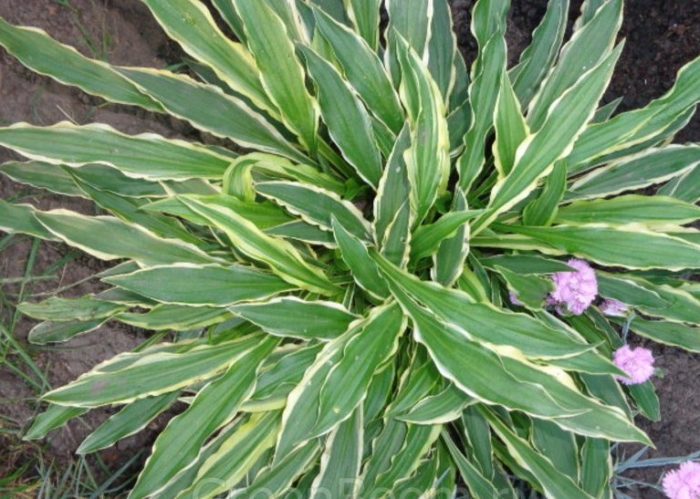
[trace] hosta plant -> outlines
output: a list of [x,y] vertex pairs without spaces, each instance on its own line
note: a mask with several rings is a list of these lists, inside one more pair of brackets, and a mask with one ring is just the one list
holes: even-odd
[[28,160],[1,165],[2,172],[19,183],[93,201],[102,214],[93,217],[66,210],[41,211],[27,204],[0,202],[1,229],[62,242],[115,265],[94,277],[105,285],[103,292],[74,299],[58,297],[20,305],[21,312],[40,321],[28,338],[38,344],[64,342],[113,320],[157,333],[136,351],[115,356],[69,384],[43,394],[48,407],[26,433],[35,439],[96,407],[115,407],[114,415],[87,437],[77,452],[93,453],[137,432],[165,410],[176,414],[159,434],[130,497],[385,497],[454,496],[458,489],[478,498],[514,497],[526,489],[556,498],[611,497],[611,445],[617,442],[651,443],[632,420],[638,414],[659,419],[651,355],[625,344],[633,335],[700,352],[700,288],[688,278],[700,265],[700,236],[689,224],[700,217],[700,145],[669,143],[693,114],[700,97],[700,59],[683,67],[670,91],[640,110],[615,113],[619,100],[601,103],[624,44],[618,39],[623,0],[586,0],[566,42],[568,0],[551,0],[530,45],[510,69],[505,38],[508,0],[478,0],[470,24],[479,52],[467,65],[458,52],[447,0],[212,0],[143,0],[167,34],[183,48],[188,66],[183,72],[116,66],[87,58],[36,29],[0,22],[0,45],[31,69],[106,100],[178,117],[203,133],[201,142],[168,139],[152,134],[128,136],[104,124],[36,126],[20,122],[0,129],[0,143]]

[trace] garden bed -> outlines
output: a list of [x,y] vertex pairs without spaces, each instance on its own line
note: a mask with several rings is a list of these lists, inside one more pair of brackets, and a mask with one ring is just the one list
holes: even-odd
[[[164,67],[180,62],[180,50],[166,38],[141,2],[134,0],[6,0],[0,3],[0,15],[11,23],[39,26],[61,41],[75,46],[91,57],[104,58],[115,64]],[[606,100],[624,96],[621,110],[641,107],[670,88],[680,67],[700,52],[700,3],[684,0],[628,0],[622,34],[628,41]],[[192,137],[209,140],[187,125],[173,119],[114,105],[103,106],[101,101],[32,73],[4,52],[0,50],[0,123],[24,121],[45,126],[66,119],[79,123],[104,122],[130,134],[151,131],[170,137]],[[656,424],[641,423],[658,447],[648,457],[684,455],[700,449],[700,427],[696,418],[700,411],[697,382],[700,377],[700,357],[653,344],[658,366],[666,373],[655,381],[661,399],[662,421]],[[110,325],[55,349],[32,349],[23,343],[31,323],[20,319],[13,332],[52,386],[59,386],[116,353],[131,349],[145,338],[136,330]],[[24,289],[25,296],[48,292],[86,277],[102,264],[55,243],[41,243],[31,266],[32,275],[53,274],[57,279],[28,282]],[[8,360],[25,371],[36,386],[21,378],[12,369],[0,364],[0,413],[4,427],[19,434],[38,410],[33,399],[43,381],[15,355]],[[513,0],[509,30],[510,57],[512,63],[529,41],[530,34],[543,15],[547,0]],[[107,411],[96,411],[82,423],[51,433],[42,453],[46,461],[56,460],[63,468],[71,462],[75,448],[91,427],[107,416]],[[25,238],[17,238],[0,253],[0,275],[4,279],[24,276],[32,253],[32,242]],[[155,434],[151,428],[101,454],[105,463],[114,470],[151,443]],[[36,456],[35,449],[13,438],[0,435],[0,448],[11,449],[0,457],[0,478]],[[460,45],[470,63],[476,47],[468,31],[472,0],[454,0],[453,9]],[[42,194],[35,203],[42,208],[66,207],[79,211],[91,210],[89,203]],[[677,138],[677,142],[700,141],[700,119],[697,115]],[[0,199],[32,193],[0,176]],[[4,284],[1,291],[10,301],[21,289],[19,284]],[[76,296],[95,290],[90,283],[72,288],[67,296]],[[11,327],[13,311],[3,304],[1,323]],[[654,481],[661,470],[650,470],[640,478]],[[9,152],[0,149],[0,162],[12,158]],[[572,1],[572,20],[581,2]],[[64,257],[65,267],[51,267]],[[654,497],[645,491],[642,497]]]

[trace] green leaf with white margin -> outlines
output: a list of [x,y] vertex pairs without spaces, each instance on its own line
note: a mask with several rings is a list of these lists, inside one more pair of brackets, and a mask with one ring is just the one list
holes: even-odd
[[321,457],[320,463],[320,470],[313,483],[310,498],[319,499],[323,497],[354,497],[362,461],[364,441],[364,424],[362,406],[358,406],[351,416],[340,424],[331,432],[326,440],[324,452]]
[[514,90],[519,100],[526,107],[538,89],[539,85],[554,63],[559,52],[565,33],[569,8],[569,0],[550,0],[547,5],[547,9],[542,20],[532,35],[532,42],[522,53],[518,64],[510,70],[509,74],[512,81]]
[[335,248],[335,242],[332,233],[324,231],[318,227],[307,223],[303,221],[299,220],[274,227],[266,230],[265,232],[270,235],[298,241],[312,245],[319,245],[331,248]]
[[474,65],[475,72],[469,88],[472,121],[470,127],[464,137],[465,150],[459,158],[457,165],[459,173],[459,187],[464,191],[468,190],[479,174],[486,160],[486,139],[494,124],[494,114],[501,85],[500,81],[505,74],[505,69],[507,54],[506,43],[502,31],[496,31],[480,51],[478,58]]
[[[374,442],[371,457],[366,463],[362,475],[362,482],[359,497],[379,497],[386,491],[391,490],[400,482],[410,477],[420,465],[422,460],[428,453],[433,445],[440,435],[441,425],[413,425],[394,420],[389,420],[382,433]],[[387,438],[387,445],[383,443],[383,438]]]
[[65,243],[102,260],[112,260],[124,258],[132,259],[143,265],[157,265],[187,262],[203,264],[216,262],[215,258],[208,255],[193,245],[178,240],[161,238],[137,225],[128,224],[112,217],[104,216],[91,217],[67,210],[53,210],[46,212],[35,211],[34,216],[45,228]]
[[[405,125],[396,140],[393,150],[388,159],[374,202],[373,211],[375,219],[373,223],[374,237],[378,246],[384,250],[387,239],[396,239],[391,237],[391,232],[401,232],[406,239],[400,258],[391,258],[391,261],[398,264],[403,260],[409,246],[408,237],[412,223],[410,215],[410,207],[407,201],[409,197],[410,188],[404,155],[405,151],[410,147],[410,139],[409,126]],[[403,229],[396,224],[397,216],[401,211],[405,211],[408,217]]]
[[[213,196],[199,196],[195,198],[209,205],[220,205],[230,208],[249,220],[262,230],[266,230],[295,221],[282,208],[270,202],[250,202],[242,201],[234,196],[224,195],[217,195]],[[146,211],[161,212],[181,218],[198,225],[207,225],[207,219],[190,210],[178,197],[174,196],[155,201],[141,207]]]
[[41,302],[34,303],[28,302],[23,302],[17,305],[17,309],[23,314],[37,320],[58,321],[69,321],[73,320],[86,321],[108,317],[125,309],[122,305],[100,300],[93,295],[85,295],[79,298],[64,298],[53,296]]
[[253,414],[249,420],[234,431],[221,445],[202,465],[190,487],[177,496],[182,499],[208,499],[216,496],[231,489],[242,480],[258,461],[274,444],[279,422],[279,413],[275,412]]
[[159,104],[140,92],[135,86],[104,62],[85,57],[72,47],[59,43],[42,30],[34,28],[13,26],[0,17],[0,44],[11,54],[35,72],[52,78],[64,84],[75,86],[90,94],[99,96],[109,101],[129,105],[135,105],[153,111],[161,111]]
[[[194,235],[177,220],[155,212],[145,212],[139,208],[149,201],[133,198],[127,198],[115,193],[95,188],[74,176],[76,183],[83,191],[98,207],[111,214],[128,224],[133,224],[141,227],[163,238],[179,240],[200,247],[207,247],[200,238]],[[67,171],[72,175],[72,170]]]
[[399,69],[400,54],[396,43],[403,39],[417,53],[419,58],[423,59],[426,54],[432,20],[434,13],[433,0],[385,0],[385,6],[389,21],[385,32],[386,50],[384,56],[385,64],[393,80],[397,85],[402,78]]
[[496,468],[494,465],[494,458],[491,432],[487,421],[479,411],[477,405],[471,405],[462,413],[460,428],[464,441],[475,466],[479,468],[483,475],[490,478],[496,476]]
[[662,97],[653,101],[644,108],[621,113],[605,122],[589,126],[581,135],[568,158],[570,175],[578,174],[591,167],[589,165],[605,155],[642,143],[662,132],[684,115],[693,109],[700,100],[700,59],[699,57],[682,68],[678,73],[676,81],[672,88]]
[[294,287],[275,276],[250,267],[239,265],[228,266],[188,265],[175,265],[150,267],[131,273],[104,278],[102,281],[163,303],[194,307],[201,306],[222,307],[245,301],[266,299],[283,292],[293,290]]
[[275,273],[288,282],[307,290],[325,295],[332,295],[338,293],[338,288],[330,282],[321,269],[306,262],[296,248],[285,240],[267,235],[249,221],[233,210],[222,206],[207,204],[190,197],[181,197],[182,202],[196,213],[208,220],[210,224],[226,233],[235,248],[253,259],[258,260],[268,265]]
[[400,96],[407,109],[411,138],[411,144],[404,154],[411,191],[410,197],[412,208],[416,213],[416,223],[424,219],[438,197],[446,188],[450,170],[449,149],[449,139],[444,102],[440,93],[425,64],[411,47],[402,39],[398,39],[397,44],[401,75]]
[[427,53],[428,66],[445,102],[449,100],[451,92],[456,80],[455,72],[457,68],[454,62],[456,56],[460,55],[457,48],[457,40],[452,28],[453,24],[450,7],[448,0],[433,0],[433,14],[431,22]]
[[459,449],[450,436],[448,430],[443,430],[442,437],[462,478],[466,484],[470,492],[475,499],[490,499],[500,497],[500,494],[490,479],[486,478],[480,471]]
[[665,284],[655,284],[649,281],[629,275],[617,274],[621,277],[629,280],[641,287],[649,293],[662,298],[652,303],[637,303],[636,300],[628,300],[624,299],[619,301],[633,305],[640,309],[645,314],[664,318],[671,321],[680,322],[684,322],[692,324],[700,324],[700,298],[694,296],[685,290]]
[[528,122],[534,131],[539,130],[544,124],[551,113],[550,108],[566,91],[575,86],[577,81],[591,68],[597,66],[607,58],[613,49],[622,22],[623,0],[608,0],[601,9],[597,10],[594,16],[591,20],[574,32],[573,36],[562,48],[556,65],[547,76],[537,94],[530,104],[528,112]]
[[103,423],[83,440],[76,453],[80,455],[86,455],[111,446],[120,440],[140,431],[159,415],[175,403],[180,395],[178,391],[139,400],[126,406]]
[[44,240],[56,241],[61,239],[46,229],[34,216],[37,211],[33,206],[26,204],[13,204],[0,199],[0,230],[12,234],[18,233],[32,236]]
[[287,34],[293,42],[307,45],[311,42],[310,37],[310,33],[312,30],[311,24],[307,24],[302,12],[308,10],[308,7],[297,0],[265,0],[271,8],[283,22],[287,31]]
[[578,481],[580,466],[578,460],[578,456],[579,450],[576,441],[575,435],[570,432],[563,430],[555,424],[551,422],[542,420],[533,420],[530,438],[533,448],[549,458],[555,468],[565,475],[571,478],[574,482]]
[[0,129],[0,144],[32,159],[58,165],[78,167],[94,163],[99,163],[112,166],[132,177],[159,180],[171,179],[182,180],[193,178],[221,178],[229,164],[230,160],[198,145],[151,134],[128,136],[106,125],[100,124],[77,126],[67,122],[62,122],[49,127],[41,127],[20,123]]
[[[253,109],[240,98],[226,94],[217,87],[199,82],[187,76],[166,71],[143,68],[120,68],[119,71],[133,82],[144,92],[160,103],[170,114],[185,120],[196,128],[219,137],[229,138],[243,147],[250,147],[260,150],[282,155],[295,161],[304,162],[309,160],[271,124],[265,116]],[[187,95],[188,99],[182,99],[181,95]]]
[[270,180],[289,180],[303,183],[327,190],[339,195],[345,194],[346,188],[345,183],[321,171],[316,167],[305,163],[297,164],[279,156],[262,153],[251,153],[238,157],[231,165],[223,179],[223,192],[234,196],[239,199],[244,200],[250,195],[250,200],[254,199],[254,188],[255,182],[261,179]]
[[691,352],[700,353],[700,327],[662,321],[649,321],[636,316],[630,325],[630,329],[639,335],[652,340],[656,342],[681,348]]
[[603,493],[608,486],[614,474],[610,449],[610,442],[602,439],[586,438],[581,448],[581,475],[580,484],[581,488],[593,497],[606,497]]
[[251,484],[244,489],[230,491],[228,497],[239,499],[254,499],[262,497],[280,497],[283,492],[289,489],[299,476],[312,467],[315,463],[320,453],[320,443],[316,441],[310,441],[306,445],[295,450],[278,463],[269,465],[260,470]]
[[[246,349],[231,359],[227,370],[222,376],[203,387],[186,410],[181,414],[172,419],[156,440],[151,454],[130,494],[131,498],[141,498],[149,496],[165,485],[184,467],[196,458],[207,438],[234,419],[242,402],[253,393],[258,367],[276,345],[278,340],[268,337],[264,338],[257,337],[258,342],[254,347]],[[179,449],[174,455],[171,449]]]
[[429,494],[433,493],[432,485],[440,478],[438,472],[439,459],[436,451],[421,459],[413,474],[396,482],[390,492],[388,497],[431,497]]
[[340,336],[349,328],[349,324],[359,317],[351,313],[340,304],[331,302],[301,300],[294,297],[281,297],[262,302],[240,303],[228,308],[231,312],[257,325],[266,332],[273,335],[311,340],[317,339],[324,340],[331,340]]
[[502,276],[508,285],[509,290],[514,293],[520,303],[512,303],[515,305],[521,305],[533,310],[540,310],[545,307],[547,298],[554,288],[552,281],[547,277],[543,277],[536,275],[524,275],[517,273],[496,265],[492,268]]
[[588,259],[603,265],[613,265],[632,269],[645,270],[656,268],[662,268],[673,271],[678,270],[700,268],[700,245],[688,242],[682,239],[651,231],[639,225],[615,226],[604,224],[588,224],[584,225],[561,225],[549,227],[531,227],[498,225],[499,229],[524,235],[542,244],[537,249],[546,254],[569,254]]
[[664,182],[688,172],[700,163],[700,145],[691,144],[687,145],[672,144],[658,148],[649,149],[636,155],[595,170],[586,175],[579,178],[571,186],[564,200],[588,199],[608,196],[626,191],[636,190]]
[[446,424],[459,418],[466,407],[477,402],[450,383],[444,390],[434,395],[431,395],[421,400],[413,407],[408,411],[394,416],[399,420],[415,424],[425,425]]
[[675,178],[658,190],[658,194],[668,196],[691,203],[697,203],[700,199],[700,167],[696,167],[679,177]]
[[231,313],[221,308],[201,307],[187,307],[176,305],[159,305],[145,313],[123,313],[113,318],[117,321],[143,329],[157,331],[171,330],[176,331],[189,331],[210,326],[232,318]]
[[[601,436],[615,440],[649,442],[648,437],[634,426],[620,409],[604,405],[582,394],[564,371],[551,366],[544,367],[527,361],[525,357],[512,349],[493,347],[488,348],[468,335],[466,331],[450,323],[440,321],[432,314],[418,305],[398,287],[391,286],[393,295],[400,303],[413,322],[415,339],[426,347],[441,373],[467,394],[484,403],[501,405],[511,410],[519,410],[534,417],[555,421],[562,428],[584,435]],[[464,371],[464,365],[473,366],[468,371]]]
[[311,49],[300,46],[299,49],[304,56],[309,74],[316,84],[318,101],[321,114],[331,137],[338,146],[344,157],[355,169],[363,180],[376,189],[382,174],[382,158],[375,139],[369,114],[362,103],[337,69]]
[[202,3],[195,0],[143,0],[168,36],[179,43],[185,51],[196,60],[206,64],[232,89],[251,99],[256,105],[274,114],[276,110],[266,93],[259,79],[259,74],[254,60],[244,46],[231,40],[223,34],[207,9]]
[[510,174],[495,185],[492,191],[490,202],[486,213],[472,225],[473,235],[478,233],[502,212],[510,208],[529,195],[536,185],[538,179],[548,174],[556,161],[567,154],[576,138],[593,115],[597,105],[610,79],[616,62],[621,52],[621,44],[601,63],[583,76],[558,99],[551,109],[547,119],[542,127],[522,143],[518,150],[516,163]]
[[299,216],[305,221],[327,231],[332,231],[332,218],[336,219],[355,236],[366,241],[370,240],[370,226],[361,213],[353,204],[340,198],[337,194],[312,185],[299,182],[273,181],[269,182],[258,182],[255,186],[256,192],[284,207],[291,213]]
[[659,422],[661,419],[661,415],[660,402],[653,383],[652,381],[647,381],[646,383],[631,385],[627,387],[630,395],[633,399],[640,412],[648,419],[654,422]]
[[[446,240],[442,240],[437,251],[433,256],[433,267],[431,270],[431,278],[435,281],[447,287],[451,287],[463,272],[466,259],[470,251],[469,240],[469,226],[466,221],[455,232],[453,236]],[[459,188],[454,194],[452,207],[453,211],[443,216],[436,223],[432,225],[434,227],[444,219],[454,213],[464,213],[468,207],[466,196]],[[420,226],[416,232],[416,240],[411,244],[415,247],[419,244],[417,236],[419,231],[428,226]]]
[[525,314],[516,314],[504,309],[500,309],[486,303],[475,303],[466,292],[455,289],[449,289],[438,284],[420,280],[400,270],[375,254],[374,257],[381,271],[395,291],[398,288],[423,304],[441,320],[457,326],[466,332],[474,341],[523,353],[529,357],[542,359],[567,357],[584,354],[591,347],[587,343],[576,341],[566,336],[564,332],[553,328]]
[[236,10],[243,22],[248,46],[254,57],[264,89],[281,113],[282,121],[297,135],[304,146],[313,153],[317,150],[318,114],[317,105],[306,89],[304,69],[296,56],[294,44],[283,21],[267,3],[256,0],[233,0]]
[[652,196],[645,196],[632,194],[606,199],[582,200],[559,208],[556,218],[557,223],[569,224],[604,223],[618,225],[622,225],[639,223],[645,226],[663,228],[665,226],[684,225],[700,219],[700,207],[675,198],[656,195]]
[[221,17],[231,29],[234,34],[241,42],[245,42],[245,35],[242,22],[235,10],[233,4],[230,0],[212,0],[212,4]]
[[355,89],[371,111],[395,133],[399,133],[404,123],[404,116],[398,96],[386,71],[380,59],[371,47],[360,37],[345,26],[336,21],[322,10],[315,8],[314,13],[317,30],[330,45],[338,62],[342,68],[346,78]]
[[[415,230],[411,245],[411,259],[418,260],[433,255],[438,249],[441,243],[447,239],[452,237],[461,232],[460,229],[470,220],[482,213],[482,210],[470,210],[462,209],[458,211],[451,211],[445,214],[432,224],[422,225]],[[464,244],[464,236],[463,234],[460,243]]]
[[640,282],[630,278],[632,276],[612,274],[606,272],[596,271],[600,296],[605,298],[614,299],[626,304],[648,310],[653,309],[665,309],[671,304],[654,290],[649,289]]
[[381,300],[387,297],[388,293],[388,289],[375,264],[369,254],[367,245],[359,239],[354,236],[338,221],[334,219],[333,224],[334,236],[340,250],[342,259],[349,268],[353,278],[358,285],[374,297]]
[[544,184],[542,190],[537,198],[530,202],[523,210],[523,223],[526,225],[550,225],[555,218],[558,212],[558,207],[565,194],[567,186],[567,169],[565,160],[561,160],[556,162],[550,175],[544,180]]
[[[195,347],[184,353],[165,353],[146,350],[136,353],[121,354],[97,366],[68,385],[49,392],[42,397],[52,403],[82,407],[98,407],[104,405],[129,403],[150,396],[162,394],[212,378],[248,354],[253,347],[261,343],[263,336],[259,334],[252,334],[234,341],[212,345],[203,345]],[[153,374],[161,373],[158,377]]]
[[508,74],[503,74],[500,79],[500,87],[494,109],[494,116],[495,140],[492,147],[495,167],[499,174],[499,178],[503,178],[509,174],[516,161],[516,152],[520,144],[531,134],[522,112],[520,103],[514,91]]
[[326,345],[295,389],[290,393],[284,413],[275,456],[276,461],[283,458],[296,447],[312,438],[323,435],[350,416],[366,395],[366,391],[375,372],[396,351],[399,336],[405,328],[406,322],[398,306],[394,304],[373,309],[366,318],[356,323],[342,336],[330,342]]
[[312,363],[323,346],[323,343],[317,343],[310,346],[306,346],[290,351],[290,344],[284,345],[270,356],[262,367],[258,376],[255,393],[241,406],[241,411],[252,412],[263,412],[284,408],[288,395],[298,384],[307,369]]
[[382,0],[344,0],[346,11],[357,32],[367,43],[372,50],[376,52],[379,48],[380,32],[380,12]]
[[102,319],[85,320],[87,321],[78,320],[55,322],[48,321],[39,323],[30,330],[27,338],[30,343],[38,345],[45,345],[49,343],[59,343],[67,341],[79,335],[85,334],[96,330],[109,320],[109,318],[100,318]]
[[19,184],[20,183],[66,196],[77,197],[86,197],[85,193],[76,185],[74,180],[70,173],[63,168],[50,164],[36,161],[20,162],[10,161],[0,165],[0,172]]
[[516,462],[534,475],[548,497],[562,497],[593,498],[583,490],[568,476],[559,471],[548,457],[546,457],[532,447],[530,443],[521,438],[496,416],[486,409],[482,409],[482,412],[488,420],[491,427],[507,447],[509,453]]
[[486,268],[492,268],[499,266],[507,269],[513,272],[525,275],[550,274],[558,272],[571,272],[572,268],[565,263],[558,260],[546,258],[535,254],[501,254],[480,259],[480,261]]
[[67,422],[88,412],[87,408],[56,405],[51,404],[46,410],[35,417],[31,427],[27,431],[22,438],[29,441],[43,439],[47,434],[53,430],[64,426]]
[[509,2],[502,0],[482,0],[475,5],[472,13],[471,30],[477,41],[479,51],[471,69],[471,79],[468,91],[470,124],[462,140],[465,149],[457,161],[457,169],[459,173],[459,187],[466,193],[476,178],[485,161],[485,140],[493,125],[494,110],[499,90],[499,80],[505,74],[507,49],[504,36]]

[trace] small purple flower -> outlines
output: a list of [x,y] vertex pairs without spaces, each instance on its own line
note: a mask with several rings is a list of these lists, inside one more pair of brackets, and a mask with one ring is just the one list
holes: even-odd
[[625,345],[614,352],[614,364],[621,370],[627,373],[628,377],[618,377],[619,381],[627,385],[632,385],[644,383],[650,379],[654,373],[654,358],[651,350],[642,347],[632,348],[628,345]]
[[512,304],[516,306],[523,306],[524,304],[518,297],[517,293],[513,291],[509,291],[509,299],[511,303]]
[[560,306],[565,306],[568,311],[575,315],[581,315],[594,301],[598,292],[598,287],[596,275],[594,269],[585,261],[577,259],[571,259],[566,263],[575,270],[568,272],[561,272],[555,273],[552,277],[554,285],[554,291],[550,294],[553,303]]
[[669,499],[700,499],[700,463],[692,462],[687,462],[682,464],[679,468],[665,474],[662,481],[663,489]]
[[605,301],[599,306],[600,310],[604,315],[612,317],[622,317],[626,316],[629,310],[629,306],[617,300],[610,299]]

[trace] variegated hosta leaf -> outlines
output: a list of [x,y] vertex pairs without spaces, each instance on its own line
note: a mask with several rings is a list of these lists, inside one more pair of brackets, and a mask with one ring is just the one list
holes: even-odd
[[282,459],[299,445],[313,438],[324,434],[349,417],[363,398],[371,379],[378,367],[396,351],[398,338],[405,327],[405,321],[398,306],[394,304],[374,309],[367,317],[352,325],[346,333],[326,345],[297,387],[290,393],[283,417],[275,459]]
[[474,223],[473,229],[476,234],[487,225],[500,213],[514,205],[532,191],[538,179],[550,172],[554,162],[569,151],[575,139],[592,116],[596,106],[612,74],[613,69],[622,49],[621,44],[598,65],[586,73],[553,104],[543,125],[520,145],[517,154],[518,159],[509,175],[497,183],[491,193],[488,211]]
[[77,167],[95,163],[105,164],[113,167],[132,177],[156,179],[220,178],[231,160],[195,144],[163,138],[153,134],[145,134],[138,136],[129,136],[121,133],[106,125],[98,124],[79,126],[66,122],[62,122],[50,127],[41,127],[20,123],[0,129],[0,145],[10,148],[29,158],[54,164]]
[[444,101],[436,84],[414,50],[400,37],[397,41],[397,53],[401,69],[401,84],[400,91],[402,100],[408,112],[408,123],[411,135],[411,145],[404,153],[411,190],[410,199],[416,213],[417,221],[423,220],[441,192],[445,190],[449,174],[449,140]]
[[[156,349],[152,352],[145,350],[143,352],[122,354],[100,365],[65,387],[53,390],[44,396],[45,400],[61,405],[68,405],[80,407],[97,407],[110,404],[126,403],[150,396],[169,392],[213,377],[247,355],[251,348],[260,343],[263,337],[257,333],[225,344],[196,346],[183,353],[160,352]],[[154,377],[153,373],[161,373]]]
[[301,287],[324,294],[335,294],[338,290],[328,279],[321,269],[306,262],[298,251],[289,243],[283,240],[269,236],[262,232],[257,227],[234,211],[220,206],[210,206],[197,200],[182,198],[184,204],[208,221],[212,225],[225,233],[237,249],[254,259],[269,265],[273,271],[288,282]]
[[267,3],[256,0],[233,0],[236,11],[240,17],[246,34],[247,44],[254,58],[257,69],[254,73],[262,83],[265,93],[278,109],[284,123],[297,135],[304,146],[312,152],[316,151],[318,138],[317,134],[318,120],[317,104],[307,92],[304,81],[305,75],[300,62],[296,57],[293,43],[282,20]]
[[189,55],[207,65],[233,90],[242,94],[258,106],[269,111],[275,110],[270,98],[265,91],[259,77],[254,60],[249,52],[240,44],[231,41],[219,30],[214,19],[203,4],[194,0],[177,0],[173,2],[166,0],[144,0],[144,1],[165,31],[171,38],[178,42]]
[[53,77],[62,83],[75,86],[88,93],[102,97],[110,101],[142,107],[154,111],[161,111],[160,105],[139,91],[137,87],[104,62],[87,58],[72,47],[58,43],[43,31],[35,28],[17,27],[0,18],[0,45],[37,73]]
[[[167,427],[159,436],[154,445],[153,451],[131,493],[131,497],[145,497],[155,492],[198,456],[201,447],[210,435],[233,419],[239,406],[251,393],[255,385],[257,368],[274,347],[277,341],[267,337],[253,348],[249,349],[230,363],[227,371],[218,379],[206,385],[199,392],[186,411],[170,421]],[[175,457],[169,451],[178,447],[179,451]]]
[[151,267],[131,273],[105,278],[104,281],[116,286],[163,303],[188,306],[201,306],[222,307],[244,301],[264,299],[280,293],[294,289],[295,288],[273,275],[250,268],[238,265],[227,267],[217,266],[175,265]]

